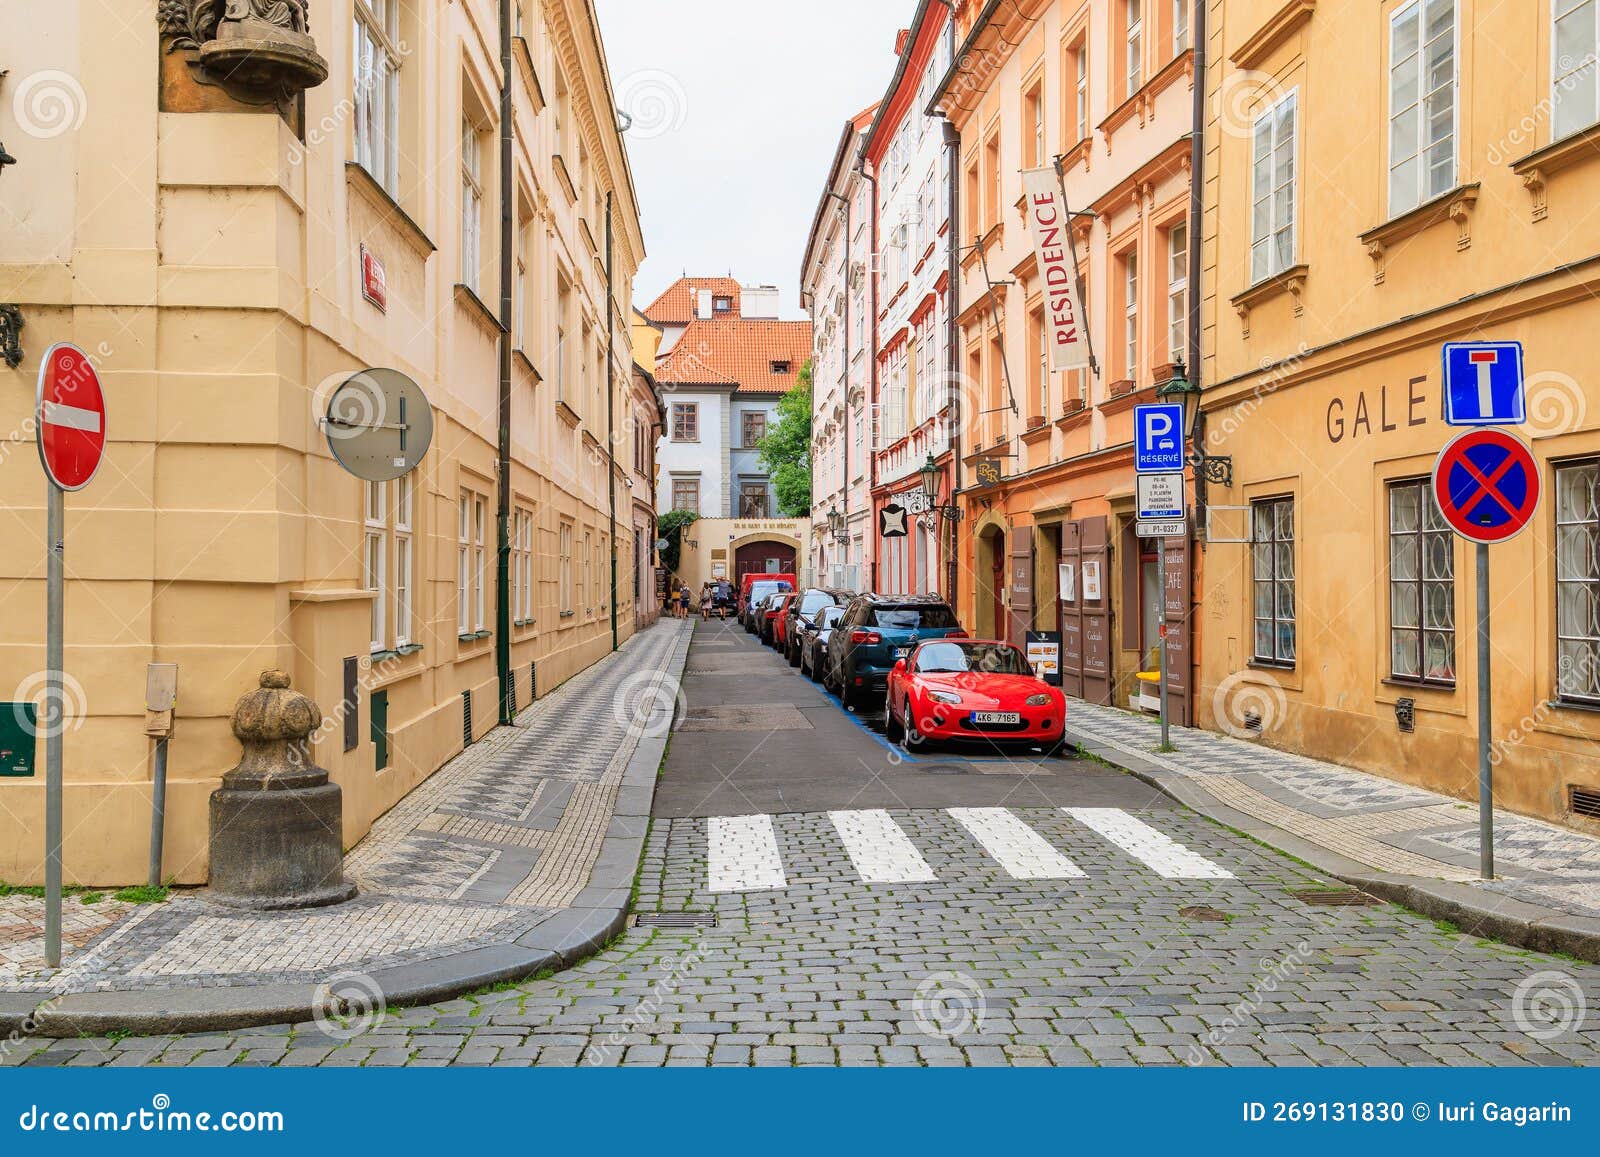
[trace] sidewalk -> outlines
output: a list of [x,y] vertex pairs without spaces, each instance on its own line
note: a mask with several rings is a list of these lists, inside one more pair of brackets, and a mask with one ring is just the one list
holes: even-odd
[[345,874],[359,883],[359,896],[346,904],[298,912],[252,913],[210,904],[200,889],[159,904],[65,901],[63,968],[52,974],[43,967],[41,899],[19,895],[0,897],[0,1037],[32,1019],[31,1035],[70,1036],[118,1031],[192,1031],[309,1020],[319,1013],[446,999],[494,983],[569,965],[597,950],[622,930],[690,637],[690,624],[665,619],[523,711],[513,726],[497,728],[430,777],[385,815],[345,858]]
[[1203,814],[1268,843],[1366,891],[1460,926],[1465,932],[1600,962],[1600,839],[1503,811],[1495,814],[1495,881],[1478,879],[1478,806],[1359,771],[1278,750],[1254,742],[1200,730],[1176,728],[1170,733],[1176,752],[1158,753],[1158,726],[1152,717],[1071,700],[1068,710],[1068,734],[1086,751],[1131,772]]

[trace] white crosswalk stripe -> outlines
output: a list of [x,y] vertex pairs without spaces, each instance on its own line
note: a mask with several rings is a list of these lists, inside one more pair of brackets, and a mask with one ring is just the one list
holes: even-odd
[[708,826],[708,857],[709,891],[714,892],[735,892],[785,888],[787,884],[771,816],[758,814],[710,818]]
[[948,813],[1015,879],[1057,879],[1081,877],[1086,875],[1081,869],[1008,809],[1002,807],[948,808]]
[[916,847],[885,809],[832,811],[828,814],[858,873],[866,883],[888,883],[934,882],[938,878]]
[[1234,878],[1231,872],[1193,852],[1185,846],[1124,811],[1116,808],[1062,808],[1061,810],[1148,866],[1165,878],[1179,879],[1202,878]]

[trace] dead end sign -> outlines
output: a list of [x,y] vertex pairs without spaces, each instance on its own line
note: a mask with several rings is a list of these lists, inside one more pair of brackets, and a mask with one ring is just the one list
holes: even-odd
[[1529,523],[1539,503],[1541,483],[1538,465],[1529,447],[1514,435],[1497,428],[1479,428],[1457,436],[1440,452],[1433,472],[1433,494],[1443,517],[1456,533],[1471,541],[1490,544],[1508,540]]
[[106,442],[106,420],[104,398],[96,371],[85,352],[69,343],[58,343],[48,349],[41,363],[37,394],[37,438],[41,462],[49,480],[63,491],[78,491],[93,479],[102,461]]

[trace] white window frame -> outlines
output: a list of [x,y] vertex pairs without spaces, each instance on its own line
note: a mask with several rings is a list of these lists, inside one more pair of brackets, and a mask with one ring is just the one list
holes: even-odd
[[384,485],[380,482],[366,482],[363,487],[363,581],[365,588],[373,594],[370,611],[371,652],[376,653],[386,649],[387,629],[387,611],[385,594],[386,564],[388,549],[388,528],[386,518]]
[[1077,141],[1080,142],[1088,138],[1090,129],[1089,82],[1088,72],[1089,62],[1087,43],[1080,43],[1075,50],[1076,82],[1076,115]]
[[1139,363],[1139,251],[1135,246],[1125,251],[1122,257],[1124,290],[1124,343],[1125,369],[1130,379],[1137,379]]
[[574,613],[573,602],[573,577],[572,558],[574,523],[564,520],[560,523],[558,537],[558,598],[561,616],[569,616]]
[[[1413,0],[1390,15],[1386,78],[1387,110],[1384,126],[1387,162],[1385,170],[1386,198],[1390,218],[1398,217],[1454,188],[1460,177],[1460,10],[1456,0]],[[1451,11],[1451,75],[1448,84],[1451,94],[1450,165],[1449,179],[1442,189],[1433,190],[1428,179],[1426,157],[1429,147],[1424,109],[1431,94],[1421,92],[1425,69],[1427,44],[1423,42],[1426,15],[1435,4],[1449,4]],[[1416,20],[1418,44],[1414,59],[1417,72],[1417,87],[1413,107],[1416,113],[1416,151],[1407,158],[1416,162],[1416,180],[1411,188],[1396,196],[1394,175],[1397,164],[1394,153],[1396,112],[1394,97],[1397,62],[1394,58],[1396,32],[1403,20]]]
[[480,285],[482,249],[481,242],[483,187],[482,176],[482,162],[478,127],[465,117],[462,123],[462,147],[461,259],[460,282],[477,294]]
[[463,489],[459,497],[458,514],[457,619],[458,635],[465,636],[471,632],[470,595],[471,590],[470,563],[471,492]]
[[[1298,185],[1300,120],[1298,106],[1298,88],[1294,88],[1260,112],[1252,123],[1251,140],[1251,198],[1247,207],[1251,245],[1251,285],[1258,284],[1294,265],[1298,250]],[[1286,105],[1290,107],[1293,119],[1287,147],[1290,151],[1290,171],[1287,185],[1279,185],[1276,180],[1279,143],[1275,138],[1279,114]],[[1268,139],[1269,165],[1269,188],[1264,195],[1256,186],[1256,153],[1264,127]],[[1289,189],[1288,254],[1280,259],[1276,239],[1286,226],[1277,219],[1278,192],[1285,187]],[[1265,235],[1256,233],[1256,207],[1264,201],[1268,211]],[[1264,246],[1265,262],[1258,267],[1257,248]]]
[[1179,56],[1189,48],[1189,0],[1172,0],[1173,56]]
[[1167,302],[1168,306],[1168,361],[1187,361],[1188,321],[1188,226],[1186,221],[1177,221],[1167,229],[1168,265]]
[[394,599],[394,636],[396,649],[412,643],[414,603],[414,482],[412,474],[395,479],[394,519],[395,563]]
[[586,613],[593,613],[594,608],[593,557],[592,534],[586,530],[583,540],[583,549],[581,557],[583,572],[582,587],[584,591],[586,602]]
[[1558,463],[1555,468],[1554,489],[1556,542],[1552,551],[1555,575],[1554,603],[1556,644],[1555,697],[1560,702],[1593,706],[1600,705],[1600,680],[1595,677],[1600,661],[1600,626],[1591,624],[1587,631],[1569,625],[1574,616],[1562,613],[1564,600],[1575,600],[1579,610],[1600,599],[1600,577],[1583,571],[1593,569],[1594,541],[1600,535],[1593,494],[1575,512],[1568,509],[1566,477],[1594,473],[1595,481],[1590,486],[1600,487],[1600,461],[1590,458]]
[[1140,89],[1143,83],[1142,38],[1143,11],[1142,0],[1126,0],[1125,61],[1127,89],[1124,97],[1130,97]]
[[354,160],[391,196],[398,194],[398,133],[401,51],[399,33],[399,0],[354,0],[352,75],[354,114],[352,121],[352,147]]
[[1044,307],[1029,314],[1029,326],[1035,329],[1038,361],[1037,368],[1038,414],[1048,416],[1050,412],[1049,403],[1049,382],[1050,378],[1048,338],[1048,329]]
[[[1600,122],[1600,62],[1600,0],[1576,0],[1568,12],[1559,14],[1558,7],[1564,0],[1553,0],[1551,10],[1550,56],[1551,68],[1552,141],[1560,140]],[[1562,68],[1563,59],[1558,37],[1558,27],[1564,20],[1575,20],[1583,9],[1587,11],[1589,22],[1589,53],[1581,60],[1568,62],[1568,67]],[[1579,82],[1569,80],[1586,71],[1589,75],[1590,99],[1587,109],[1578,105],[1573,93]],[[1576,107],[1583,119],[1575,124],[1562,119],[1561,112]]]
[[486,628],[485,578],[487,502],[484,496],[474,493],[473,500],[473,573],[475,628],[479,632]]

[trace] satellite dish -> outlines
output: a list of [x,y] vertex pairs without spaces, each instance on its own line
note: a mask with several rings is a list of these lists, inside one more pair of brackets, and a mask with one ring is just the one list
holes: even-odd
[[381,482],[399,478],[415,469],[430,446],[433,430],[431,407],[419,385],[405,374],[390,368],[371,368],[359,371],[334,390],[329,399],[324,428],[331,454],[351,474],[366,481]]

